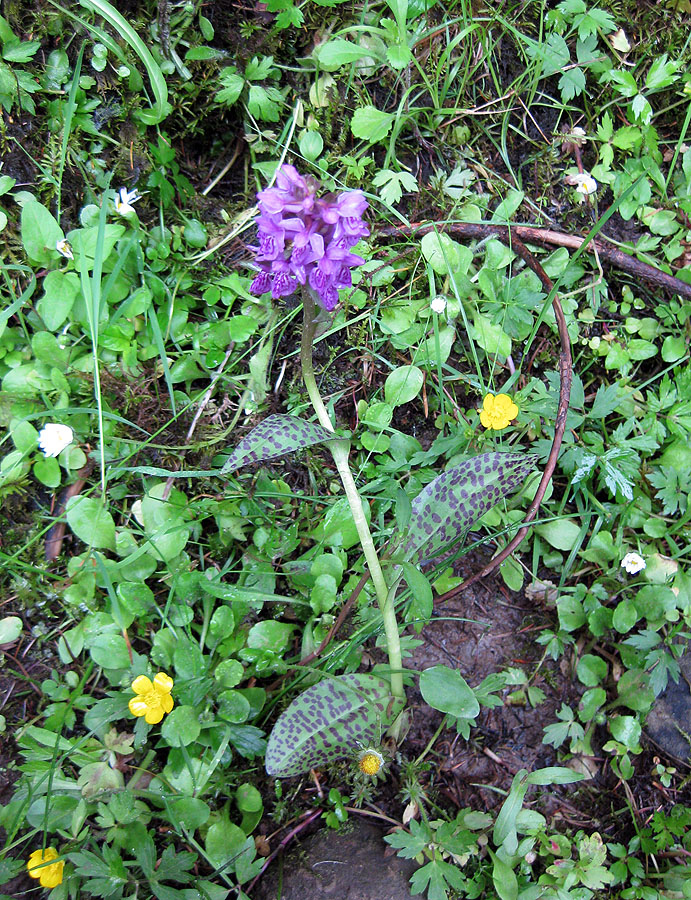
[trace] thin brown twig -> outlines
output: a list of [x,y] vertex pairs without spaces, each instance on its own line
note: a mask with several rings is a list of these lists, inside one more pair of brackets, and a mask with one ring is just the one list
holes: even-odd
[[[691,300],[691,285],[648,264],[644,263],[601,239],[590,241],[589,246],[612,265],[637,277],[677,293],[686,298]],[[408,226],[387,226],[379,231],[380,235],[386,237],[409,235],[422,235],[434,230],[464,238],[483,239],[493,234],[503,240],[509,226],[483,223],[460,223],[437,223],[415,224]],[[562,246],[576,250],[582,246],[584,239],[578,236],[534,226],[512,225],[510,229],[512,235],[520,240],[545,246]]]
[[[63,491],[53,511],[54,517],[60,519],[64,512],[68,501],[71,497],[79,495],[85,486],[94,464],[93,460],[88,459],[86,464],[77,472],[77,479]],[[65,519],[55,523],[46,534],[44,554],[47,561],[52,561],[58,558],[61,552],[66,528]]]
[[[527,510],[521,527],[511,541],[485,566],[479,571],[465,580],[459,585],[438,598],[438,602],[444,602],[458,595],[469,586],[493,572],[521,543],[530,530],[530,523],[537,513],[555,469],[565,430],[573,375],[570,341],[566,322],[558,295],[555,293],[552,300],[560,341],[559,369],[560,377],[560,388],[553,443],[543,473],[533,500]],[[549,295],[555,286],[538,261],[523,243],[508,227],[504,227],[504,231],[498,235],[506,245],[513,249],[536,274]]]
[[370,576],[368,570],[366,570],[355,587],[347,601],[342,608],[337,618],[318,648],[300,660],[299,665],[305,666],[309,664],[317,658],[321,654],[331,641],[346,619],[359,595],[362,591]]
[[279,853],[283,851],[293,838],[302,831],[316,818],[324,811],[320,808],[306,814],[296,826],[287,835],[267,858],[258,875],[252,881],[247,888],[248,895],[256,883]]

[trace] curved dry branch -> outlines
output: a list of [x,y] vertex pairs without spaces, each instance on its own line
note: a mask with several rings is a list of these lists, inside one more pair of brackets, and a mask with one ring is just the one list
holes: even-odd
[[[512,540],[485,566],[478,572],[466,579],[458,586],[437,598],[438,602],[445,602],[458,594],[472,584],[494,571],[521,543],[530,530],[530,524],[536,515],[555,469],[565,430],[573,375],[570,341],[566,322],[558,295],[555,293],[552,300],[560,341],[559,369],[560,377],[560,389],[553,441],[545,467],[534,498],[525,514],[523,524]],[[514,250],[537,275],[548,295],[555,286],[538,261],[513,231],[506,228],[506,232],[497,234],[510,248]]]
[[[423,235],[431,231],[436,231],[464,238],[485,239],[492,234],[505,241],[504,236],[509,228],[512,236],[521,240],[545,246],[563,246],[577,251],[585,242],[581,237],[534,226],[514,225],[510,226],[485,223],[459,223],[436,223],[416,224],[409,226],[389,226],[380,230],[378,234],[386,237],[410,235]],[[589,242],[587,249],[591,249],[612,265],[639,278],[677,293],[686,298],[691,300],[691,285],[610,245],[605,241],[598,239]]]
[[[559,372],[560,376],[560,389],[553,443],[536,494],[526,513],[523,524],[512,540],[482,569],[451,590],[437,598],[437,602],[444,602],[457,595],[469,586],[494,571],[520,544],[528,533],[531,522],[535,517],[555,469],[565,430],[573,375],[570,341],[566,321],[558,295],[554,293],[552,302],[560,340]],[[493,234],[520,256],[528,267],[534,271],[548,295],[554,291],[554,284],[538,261],[523,242],[524,232],[530,232],[526,239],[535,240],[534,232],[542,230],[543,236],[551,234],[540,229],[529,229],[505,225],[487,225],[472,223],[461,223],[457,225],[439,227],[434,224],[382,230],[385,235],[408,233],[420,234],[435,230],[449,232],[462,236],[483,239]]]

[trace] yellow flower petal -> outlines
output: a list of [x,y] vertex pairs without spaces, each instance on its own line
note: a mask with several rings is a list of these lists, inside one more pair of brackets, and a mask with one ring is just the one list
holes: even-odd
[[169,713],[173,709],[174,703],[172,697],[168,694],[160,696],[160,703],[165,713]]
[[139,717],[145,715],[148,710],[148,705],[145,699],[139,695],[130,699],[128,706],[131,713],[135,716]]
[[173,679],[165,673],[161,672],[156,674],[153,680],[155,688],[159,691],[170,693],[174,684]]
[[492,428],[492,419],[487,411],[483,409],[480,414],[480,419],[481,423],[484,427],[488,429]]
[[496,396],[489,394],[483,399],[483,408],[480,414],[481,424],[488,429],[500,430],[508,426],[512,420],[518,415],[518,408],[509,395],[505,394],[500,394]]
[[150,679],[146,676],[140,675],[132,681],[131,689],[137,694],[145,694],[153,691],[153,685]]
[[42,887],[53,888],[62,883],[64,863],[62,860],[48,865],[44,865],[58,858],[59,854],[54,848],[46,848],[46,851],[40,850],[35,851],[30,855],[27,865],[28,873],[32,878],[39,879],[39,882]]
[[51,889],[56,887],[62,883],[64,863],[61,861],[45,868],[40,878],[40,883],[42,887]]
[[145,716],[145,721],[149,724],[157,724],[162,720],[164,713],[163,707],[158,704],[154,705],[153,704],[148,706]]

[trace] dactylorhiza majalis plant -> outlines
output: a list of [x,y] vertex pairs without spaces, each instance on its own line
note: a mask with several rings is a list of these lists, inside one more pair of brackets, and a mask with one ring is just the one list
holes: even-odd
[[258,193],[258,244],[253,265],[257,273],[249,289],[256,294],[270,293],[275,300],[300,291],[303,302],[303,324],[300,355],[303,379],[319,424],[293,416],[271,415],[247,435],[230,455],[220,474],[224,474],[244,464],[265,461],[311,445],[322,444],[329,448],[344,488],[381,614],[389,658],[388,679],[369,674],[330,676],[301,693],[280,716],[269,738],[265,762],[267,773],[284,777],[298,774],[345,756],[356,755],[359,747],[368,746],[386,724],[395,737],[401,734],[405,701],[400,635],[395,612],[395,597],[402,577],[412,588],[423,579],[418,566],[447,549],[496,503],[524,482],[536,459],[523,453],[484,453],[441,473],[412,500],[409,524],[389,541],[389,565],[385,574],[370,531],[360,495],[349,465],[350,440],[336,432],[318,390],[313,368],[312,353],[318,314],[331,313],[339,303],[339,290],[352,286],[352,270],[365,261],[351,249],[371,232],[363,217],[369,204],[360,190],[319,196],[320,183],[285,164],[277,171],[274,185]]

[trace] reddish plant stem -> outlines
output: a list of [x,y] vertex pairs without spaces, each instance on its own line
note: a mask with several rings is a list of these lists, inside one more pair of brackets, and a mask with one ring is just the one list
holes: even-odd
[[286,836],[266,860],[260,872],[252,881],[247,888],[246,893],[250,893],[256,883],[279,853],[283,851],[293,838],[306,828],[312,821],[322,814],[323,810],[320,808],[305,815],[297,825]]
[[[524,523],[514,537],[487,565],[456,587],[437,598],[438,602],[444,602],[456,596],[469,586],[493,572],[520,544],[529,531],[530,523],[535,517],[554,471],[565,431],[572,380],[572,361],[570,343],[566,322],[558,295],[554,293],[552,302],[560,340],[559,370],[560,376],[560,389],[553,443],[534,498],[525,514]],[[435,229],[474,238],[483,239],[493,234],[518,254],[528,267],[535,272],[548,295],[555,286],[538,261],[525,245],[521,238],[535,240],[535,232],[542,232],[546,235],[557,234],[539,229],[527,228],[520,226],[487,225],[471,223],[460,223],[456,225],[439,227],[433,224],[418,227],[383,229],[383,234],[422,234]],[[685,285],[689,290],[691,296],[691,285]]]
[[[54,518],[59,518],[63,515],[68,501],[71,497],[79,495],[85,486],[94,465],[93,460],[88,459],[86,464],[77,473],[77,480],[63,491],[53,511]],[[66,529],[66,523],[63,519],[51,527],[46,535],[45,542],[45,559],[50,562],[58,558],[61,551]]]

